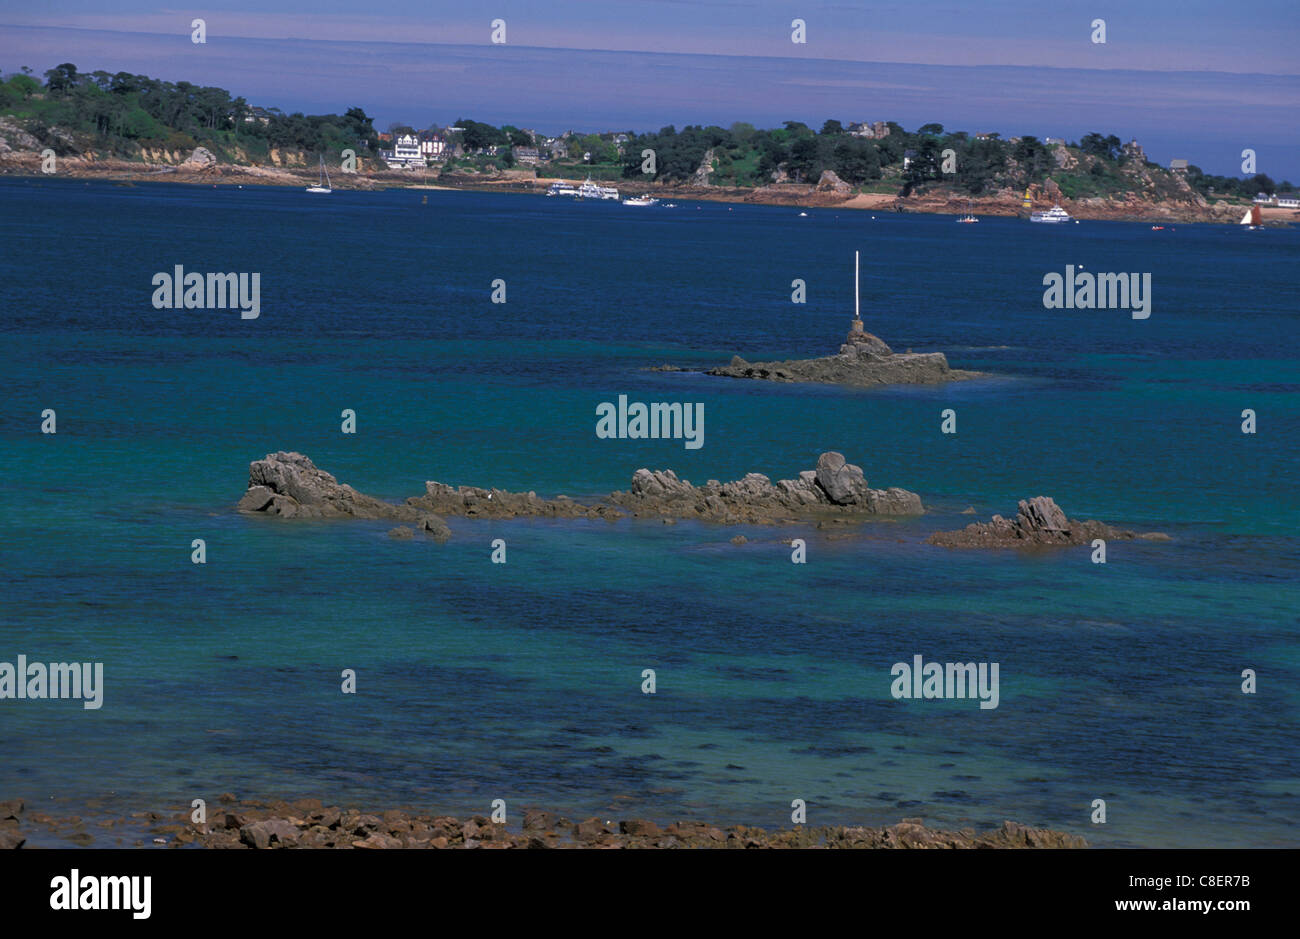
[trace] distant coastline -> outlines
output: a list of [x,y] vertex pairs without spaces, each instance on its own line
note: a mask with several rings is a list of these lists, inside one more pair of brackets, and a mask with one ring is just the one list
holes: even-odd
[[[666,199],[872,212],[1015,217],[1025,216],[1021,192],[1001,192],[968,199],[951,193],[930,192],[907,196],[885,193],[836,193],[818,189],[816,185],[788,183],[759,187],[737,187],[662,184],[620,179],[615,185],[626,196],[649,194]],[[306,187],[317,180],[307,168],[272,167],[229,163],[204,166],[81,157],[64,157],[56,174],[43,174],[38,153],[0,153],[0,176],[37,179],[62,178],[122,183],[161,182],[201,186],[267,186]],[[334,188],[341,191],[374,191],[388,189],[497,192],[542,195],[556,181],[582,182],[582,176],[537,178],[519,171],[490,175],[436,175],[404,170],[377,170],[332,176]],[[1210,206],[1134,198],[1121,201],[1056,198],[1047,198],[1041,187],[1031,187],[1034,210],[1060,203],[1073,217],[1085,220],[1235,224],[1247,202],[1226,200]],[[1262,211],[1266,225],[1300,224],[1300,209],[1265,206]]]

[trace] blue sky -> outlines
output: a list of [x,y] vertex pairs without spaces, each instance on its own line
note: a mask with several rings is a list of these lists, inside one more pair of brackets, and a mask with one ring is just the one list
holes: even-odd
[[[930,120],[958,129],[1075,138],[1093,129],[1139,139],[1154,160],[1187,157],[1210,172],[1240,173],[1241,149],[1256,150],[1260,171],[1300,181],[1300,0],[1125,0],[989,0],[985,2],[879,3],[749,0],[486,0],[484,5],[436,0],[392,0],[371,4],[330,0],[210,0],[182,8],[146,0],[46,0],[38,4],[0,0],[0,69],[29,65],[38,72],[67,60],[84,69],[125,70],[225,87],[257,104],[320,112],[363,106],[381,128],[399,120],[422,126],[467,117],[554,132],[565,129],[656,129],[664,124],[803,121],[895,119],[911,129]],[[190,21],[197,16],[207,21],[208,43],[189,42]],[[807,22],[807,44],[790,42],[790,22],[797,17]],[[491,20],[506,20],[506,45],[490,44]],[[1106,20],[1106,44],[1092,43],[1093,19]]]

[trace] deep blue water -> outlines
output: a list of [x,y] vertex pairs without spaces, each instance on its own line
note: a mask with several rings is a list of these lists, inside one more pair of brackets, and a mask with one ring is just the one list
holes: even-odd
[[[0,179],[2,613],[0,660],[103,661],[105,705],[0,700],[0,793],[73,811],[93,797],[125,810],[186,808],[192,798],[296,796],[464,813],[535,804],[568,814],[788,825],[791,799],[806,799],[811,823],[885,823],[916,814],[936,824],[985,826],[1007,818],[1071,830],[1100,845],[1300,845],[1300,554],[1296,459],[1300,430],[1296,231],[1092,222],[1054,228],[999,218],[964,227],[948,217],[688,203],[650,210],[522,196],[452,192],[337,193]],[[847,539],[803,528],[741,529],[754,542],[731,546],[734,529],[688,524],[452,520],[449,544],[391,541],[384,522],[288,523],[235,514],[251,461],[277,449],[298,449],[357,489],[395,500],[421,492],[426,479],[584,497],[624,487],[637,467],[671,468],[696,482],[757,472],[788,479],[833,448],[864,467],[871,484],[918,490],[931,511],[921,519],[868,525]],[[643,368],[827,354],[848,328],[854,249],[863,252],[863,319],[897,349],[936,350],[993,378],[932,388],[864,390],[751,383]],[[1081,549],[1040,556],[950,552],[923,544],[930,531],[960,527],[1037,494],[1052,494],[1071,516],[1169,532],[1173,543],[1112,542],[1105,566]],[[928,660],[999,662],[1001,705],[891,699],[890,667],[919,653]],[[1152,273],[1153,314],[1044,309],[1042,276],[1066,267]],[[595,406],[622,393],[634,400],[703,402],[705,445],[595,438]],[[261,272],[263,314],[152,308],[152,276],[179,263],[188,270]],[[808,564],[792,565],[783,537],[807,538]],[[359,694],[340,694],[341,669],[357,669]],[[640,694],[642,669],[657,669],[658,694]],[[491,540],[507,540],[508,564],[490,564]],[[1241,694],[1242,669],[1258,670],[1259,693]],[[190,563],[191,539],[206,539],[208,564]],[[1108,801],[1108,824],[1089,823],[1093,799]],[[39,433],[43,409],[57,410],[58,434]],[[957,411],[958,434],[939,433],[943,409]],[[358,434],[340,433],[342,409],[357,411]],[[792,279],[807,281],[808,303],[790,303]],[[494,278],[507,281],[507,304],[489,302]],[[1240,432],[1244,408],[1257,411],[1258,433]]]

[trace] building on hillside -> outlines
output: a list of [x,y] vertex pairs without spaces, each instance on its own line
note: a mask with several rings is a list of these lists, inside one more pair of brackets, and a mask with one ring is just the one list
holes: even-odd
[[852,122],[847,129],[847,133],[854,136],[873,139],[881,139],[888,136],[891,132],[887,123],[882,121],[874,122]]
[[516,163],[523,165],[537,165],[540,161],[540,154],[536,147],[513,147],[511,151],[513,157]]
[[1295,209],[1300,208],[1300,197],[1292,196],[1287,197],[1277,197],[1276,201],[1277,207]]
[[259,123],[264,125],[268,124],[272,113],[268,109],[258,106],[252,106],[245,114],[243,119],[244,123]]
[[425,159],[421,151],[420,142],[416,134],[399,134],[393,140],[394,145],[392,150],[381,150],[380,155],[391,169],[399,169],[425,166]]
[[417,135],[420,152],[425,161],[444,159],[447,149],[447,140],[442,134],[431,128],[421,132]]
[[1128,143],[1123,145],[1121,155],[1121,161],[1132,162],[1142,165],[1147,162],[1146,154],[1143,148],[1134,138]]
[[1170,162],[1169,169],[1173,172],[1183,174],[1187,172],[1189,164],[1188,160],[1179,158],[1181,159],[1172,159]]
[[902,169],[907,170],[911,164],[916,158],[918,152],[913,149],[906,149],[903,155]]
[[1051,137],[1050,136],[1043,139],[1044,144],[1048,146],[1062,146],[1065,144],[1065,140],[1061,138]]
[[1272,203],[1275,197],[1271,194],[1260,192],[1253,199],[1254,203],[1262,205]]

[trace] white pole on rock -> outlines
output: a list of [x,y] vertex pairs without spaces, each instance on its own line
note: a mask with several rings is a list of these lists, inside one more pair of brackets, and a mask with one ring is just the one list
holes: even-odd
[[860,298],[859,287],[859,252],[855,249],[855,318],[860,320],[859,296]]

